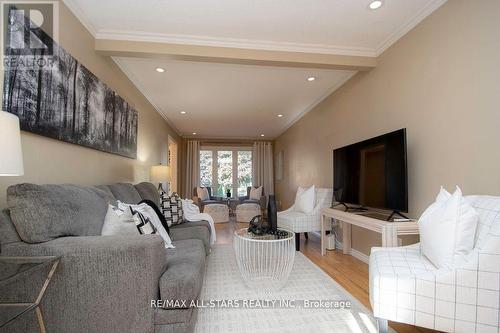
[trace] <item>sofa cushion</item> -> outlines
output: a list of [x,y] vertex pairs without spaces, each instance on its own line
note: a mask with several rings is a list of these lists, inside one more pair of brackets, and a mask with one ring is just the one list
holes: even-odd
[[131,204],[138,204],[142,199],[139,193],[133,185],[128,183],[116,183],[107,186],[113,194],[116,199],[124,203]]
[[209,222],[204,220],[200,220],[202,221],[191,221],[178,225],[177,224],[174,228],[180,229],[183,228],[189,228],[195,226],[205,226],[210,233],[211,228]]
[[133,186],[135,187],[135,188],[143,200],[149,200],[153,201],[159,208],[161,206],[160,197],[158,190],[152,183],[146,182],[142,182]]
[[2,252],[2,247],[6,245],[11,243],[18,242],[21,240],[13,224],[10,216],[10,212],[6,209],[0,211],[0,252]]
[[10,209],[11,218],[20,237],[24,242],[31,243],[45,242],[62,236],[85,236],[100,235],[104,220],[108,207],[109,196],[104,192],[96,188],[73,185],[48,185],[18,184],[7,188],[7,202]]
[[[165,309],[159,308],[155,309],[154,320],[156,327],[166,325],[170,328],[174,324],[178,324],[185,323],[186,325],[191,322],[193,316],[196,317],[196,308],[192,307],[193,308],[181,309]],[[181,330],[181,332],[190,332],[185,330]],[[171,332],[176,332],[176,330],[172,330]]]
[[173,241],[179,240],[194,239],[201,240],[203,243],[207,255],[210,250],[210,227],[207,221],[198,221],[196,222],[188,222],[170,227],[170,235]]
[[196,300],[200,293],[203,281],[205,266],[205,249],[202,241],[197,239],[173,241],[175,248],[166,250],[167,262],[167,268],[160,280],[160,295],[162,300],[186,300],[188,308],[190,300]]
[[105,192],[112,198],[116,201],[116,199],[108,186],[109,185],[97,185],[99,186],[94,186],[97,188]]

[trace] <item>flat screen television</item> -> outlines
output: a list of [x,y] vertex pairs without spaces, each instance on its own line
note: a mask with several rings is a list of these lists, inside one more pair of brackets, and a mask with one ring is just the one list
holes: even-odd
[[406,129],[401,129],[396,131],[343,147],[334,150],[333,156],[334,174],[334,193],[336,201],[345,205],[348,204],[394,211],[395,212],[408,212],[408,197]]

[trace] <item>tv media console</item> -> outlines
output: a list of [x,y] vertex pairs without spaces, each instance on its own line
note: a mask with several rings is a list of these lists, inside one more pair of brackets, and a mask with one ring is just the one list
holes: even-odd
[[351,229],[352,225],[376,232],[381,234],[382,242],[382,247],[394,247],[398,246],[398,236],[405,235],[419,235],[418,223],[416,221],[396,222],[391,222],[380,219],[369,217],[370,211],[361,213],[352,213],[346,212],[333,208],[324,208],[321,212],[321,254],[325,256],[326,250],[326,235],[328,219],[333,219],[340,222],[342,230],[342,238],[343,254],[351,254]]

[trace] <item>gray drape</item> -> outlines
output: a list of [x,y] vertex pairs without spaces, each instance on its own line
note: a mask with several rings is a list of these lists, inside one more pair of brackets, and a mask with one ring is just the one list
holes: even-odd
[[187,142],[186,153],[186,176],[184,193],[186,198],[190,198],[193,192],[193,188],[199,186],[199,158],[200,142],[195,140],[190,140]]
[[253,186],[263,186],[264,192],[266,196],[270,194],[274,194],[273,162],[273,146],[271,142],[255,142],[253,146],[252,164],[253,180]]

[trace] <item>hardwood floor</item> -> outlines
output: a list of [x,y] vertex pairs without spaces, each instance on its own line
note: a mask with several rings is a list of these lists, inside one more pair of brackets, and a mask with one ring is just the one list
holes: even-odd
[[[371,309],[369,300],[368,271],[368,265],[361,261],[349,255],[343,255],[341,251],[327,251],[326,256],[321,256],[320,249],[320,238],[310,232],[308,241],[302,235],[300,248],[302,253],[312,261],[330,276],[368,308]],[[231,222],[229,223],[216,224],[217,236],[217,244],[231,244],[234,231],[238,229],[247,227],[249,225],[242,223]],[[390,326],[398,333],[430,333],[435,331],[404,324],[390,322]]]

